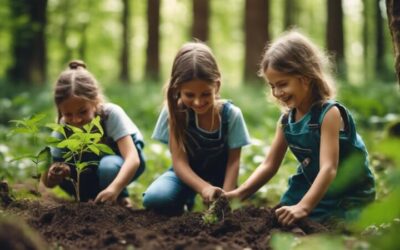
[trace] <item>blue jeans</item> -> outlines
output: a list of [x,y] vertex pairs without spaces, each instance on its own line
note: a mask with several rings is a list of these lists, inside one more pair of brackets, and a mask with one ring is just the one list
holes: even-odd
[[[111,182],[115,179],[119,172],[123,163],[124,163],[124,159],[120,156],[116,155],[107,155],[102,158],[99,163],[98,168],[96,172],[98,177],[100,191],[104,190],[107,186],[108,187]],[[133,178],[131,179],[130,183],[137,179],[143,172],[144,170],[144,165],[141,161],[141,163]],[[126,186],[121,192],[119,196],[120,197],[127,197],[129,196]]]
[[156,179],[147,189],[143,195],[143,206],[148,209],[151,209],[162,212],[178,212],[183,211],[184,205],[187,205],[190,210],[193,205],[196,192],[182,182],[171,168],[166,172]]

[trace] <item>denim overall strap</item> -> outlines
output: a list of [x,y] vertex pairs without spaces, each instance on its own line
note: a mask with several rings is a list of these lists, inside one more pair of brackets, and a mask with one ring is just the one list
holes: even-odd
[[317,104],[313,105],[311,109],[312,109],[311,114],[311,118],[308,125],[310,129],[318,129],[320,133],[323,118],[325,117],[324,115],[332,106],[336,106],[339,110],[343,123],[344,126],[343,131],[352,142],[355,138],[356,133],[353,119],[352,119],[347,110],[344,106],[337,102],[332,100],[329,100],[322,104],[323,105]]
[[219,130],[209,133],[197,128],[195,114],[192,110],[188,110],[188,126],[186,130],[187,142],[185,148],[188,153],[189,164],[196,173],[205,180],[208,181],[214,185],[222,186],[223,184],[228,156],[228,146],[227,142],[228,134],[228,115],[232,105],[228,102],[225,102],[220,112],[221,116],[221,125]]

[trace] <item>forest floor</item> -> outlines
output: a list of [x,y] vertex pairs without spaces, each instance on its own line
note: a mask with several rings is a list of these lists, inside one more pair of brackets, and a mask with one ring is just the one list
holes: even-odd
[[[273,210],[269,208],[244,207],[230,212],[229,203],[215,214],[221,219],[213,223],[207,223],[203,218],[206,213],[192,212],[186,212],[180,215],[169,216],[142,209],[130,209],[116,205],[73,202],[46,197],[35,200],[21,199],[14,199],[8,195],[8,187],[0,191],[1,200],[0,215],[9,215],[23,221],[18,223],[10,219],[0,220],[0,245],[14,249],[21,244],[26,247],[17,249],[158,249],[270,249],[269,242],[274,231],[290,232],[300,237],[309,234],[325,232],[328,230],[324,226],[306,219],[291,227],[283,227],[277,223]],[[22,224],[27,224],[31,233],[27,232]]]

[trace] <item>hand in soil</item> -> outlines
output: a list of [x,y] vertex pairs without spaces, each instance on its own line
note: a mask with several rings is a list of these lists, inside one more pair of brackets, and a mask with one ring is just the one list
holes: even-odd
[[118,195],[120,194],[120,190],[117,190],[113,185],[109,185],[108,187],[100,192],[95,199],[95,203],[116,203],[117,201]]
[[201,194],[203,201],[205,204],[209,204],[214,201],[224,193],[223,189],[220,188],[215,186],[209,186],[205,188],[201,191]]
[[279,223],[284,226],[289,226],[300,219],[305,218],[308,214],[308,213],[305,208],[298,204],[297,205],[289,206],[283,206],[275,210],[276,215]]
[[48,180],[54,183],[58,183],[57,184],[61,183],[63,179],[70,176],[70,170],[69,166],[65,164],[60,162],[57,162],[52,164],[48,172]]

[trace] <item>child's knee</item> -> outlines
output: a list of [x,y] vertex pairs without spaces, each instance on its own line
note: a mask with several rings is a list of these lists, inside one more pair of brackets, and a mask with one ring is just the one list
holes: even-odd
[[100,174],[101,173],[105,173],[109,174],[114,173],[118,173],[123,163],[123,159],[121,157],[117,156],[104,156],[100,161],[98,166]]
[[143,206],[148,209],[154,209],[165,208],[170,207],[173,202],[173,201],[170,196],[161,190],[149,189],[143,194]]

